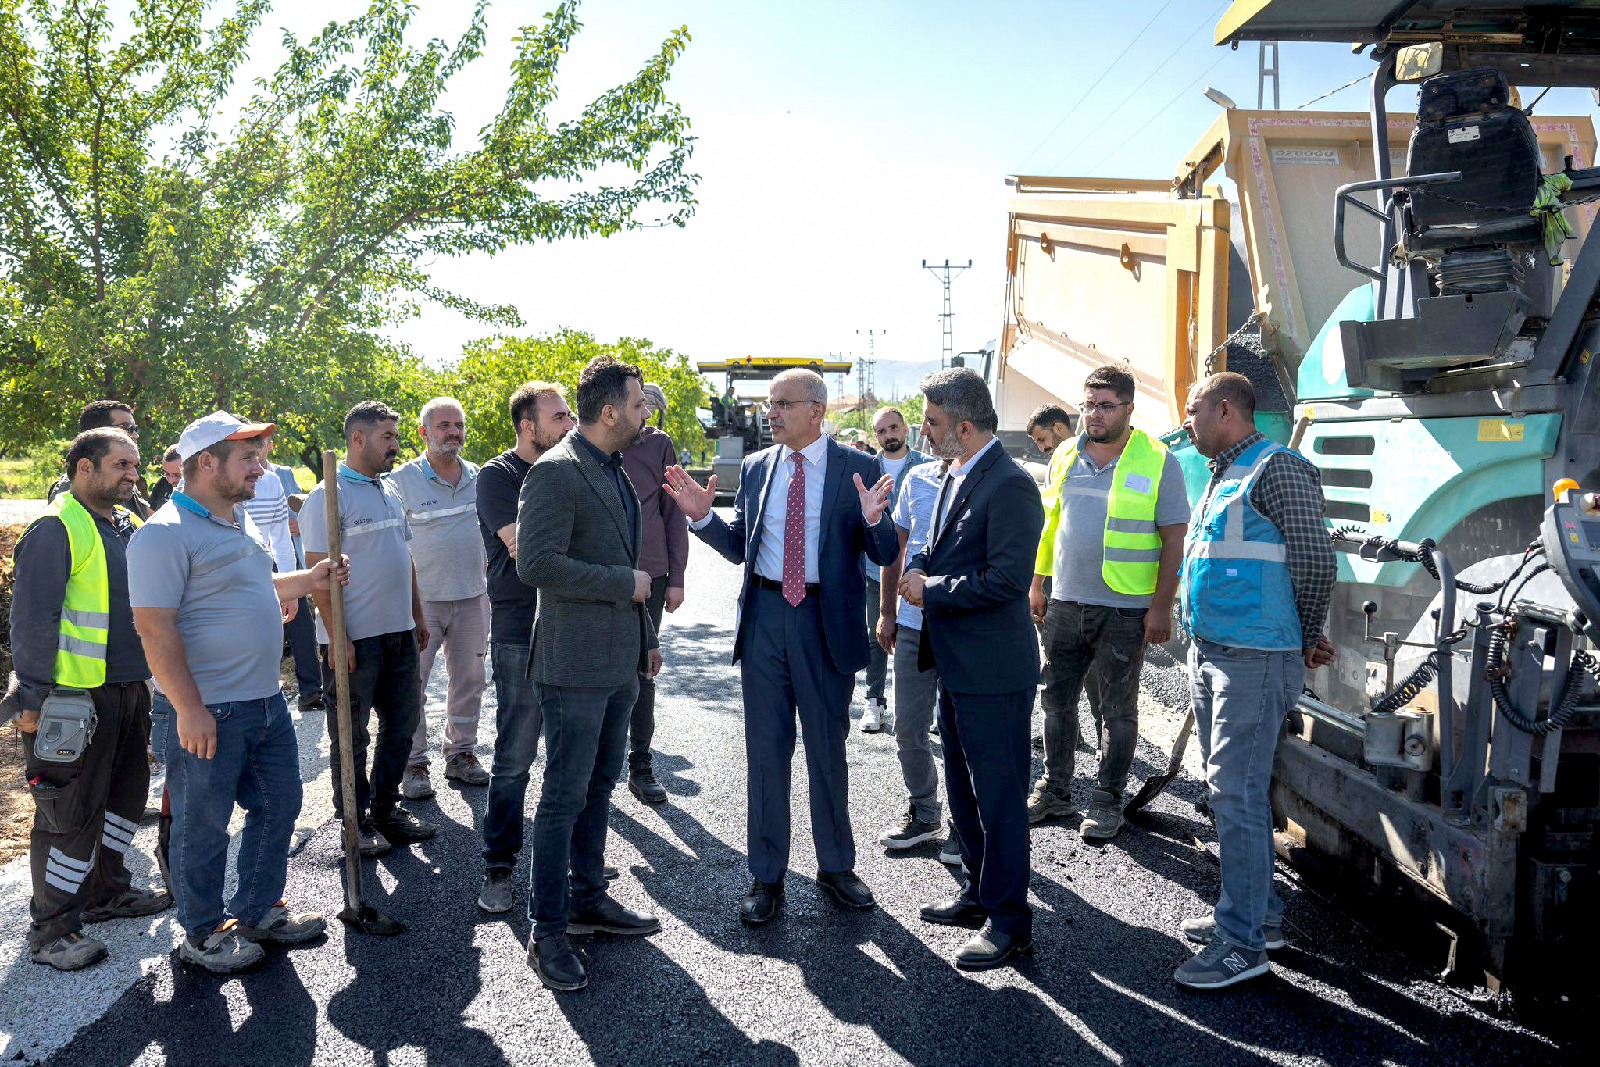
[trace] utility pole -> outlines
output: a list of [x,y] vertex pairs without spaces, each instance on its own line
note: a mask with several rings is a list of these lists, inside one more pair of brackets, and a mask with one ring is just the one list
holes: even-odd
[[1280,110],[1278,41],[1260,41],[1258,59],[1258,110],[1265,109],[1267,83],[1270,79],[1273,110]]
[[943,264],[931,264],[926,260],[922,260],[922,267],[942,279],[943,301],[941,317],[942,331],[942,341],[940,363],[941,370],[947,367],[954,352],[953,341],[953,316],[951,294],[951,286],[952,278],[973,265],[971,260],[965,265],[953,265],[947,258]]
[[858,400],[864,407],[869,396],[875,398],[875,340],[877,335],[886,334],[887,330],[875,329],[864,330],[855,330],[858,337],[864,334],[868,340],[869,350],[867,359],[858,359],[856,363],[858,386]]

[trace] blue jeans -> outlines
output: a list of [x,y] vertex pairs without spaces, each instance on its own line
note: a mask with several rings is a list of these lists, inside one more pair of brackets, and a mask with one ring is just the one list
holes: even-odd
[[175,709],[164,693],[155,691],[152,696],[151,713],[151,751],[158,764],[167,764],[167,750],[168,724],[176,715]]
[[537,757],[543,718],[537,686],[528,675],[529,644],[495,642],[489,646],[497,704],[496,735],[486,809],[483,821],[483,856],[487,870],[511,871],[523,846],[526,793],[531,765]]
[[630,714],[638,693],[636,675],[628,683],[613,688],[540,686],[546,747],[546,765],[533,830],[530,905],[535,940],[566,932],[569,908],[590,906],[605,893],[604,852],[611,795],[626,758]]
[[[249,926],[259,922],[284,893],[289,846],[302,799],[297,739],[282,692],[266,698],[208,705],[217,727],[216,754],[212,759],[199,759],[180,747],[175,715],[167,722],[168,783],[173,815],[170,860],[180,924],[189,935],[207,935],[229,917]],[[235,802],[246,811],[238,858],[238,886],[224,909],[223,894],[230,837],[228,828]]]
[[1232,944],[1256,952],[1264,950],[1263,924],[1282,922],[1282,905],[1273,888],[1274,856],[1270,787],[1276,747],[1287,716],[1303,688],[1305,666],[1300,652],[1275,652],[1222,646],[1196,639],[1188,654],[1197,731],[1219,843],[1222,889],[1214,914],[1218,937]]

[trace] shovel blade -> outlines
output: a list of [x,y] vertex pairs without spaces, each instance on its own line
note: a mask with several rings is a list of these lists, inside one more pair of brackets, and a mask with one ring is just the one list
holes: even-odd
[[405,932],[407,928],[403,922],[389,917],[379,912],[369,904],[362,903],[358,907],[352,908],[348,907],[339,913],[339,918],[351,928],[367,934],[381,936],[392,936]]

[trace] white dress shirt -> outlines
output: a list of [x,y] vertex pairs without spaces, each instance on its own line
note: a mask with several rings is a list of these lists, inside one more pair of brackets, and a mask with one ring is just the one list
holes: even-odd
[[[795,449],[780,445],[776,465],[771,473],[764,497],[766,501],[761,529],[758,534],[755,570],[757,575],[780,583],[783,579],[784,539],[788,491],[793,477]],[[821,513],[827,468],[827,439],[824,435],[798,452],[804,459],[805,481],[805,583],[819,583],[819,549],[821,526]],[[712,520],[709,514],[702,520],[691,524],[691,528],[700,529]]]
[[966,476],[975,466],[978,460],[991,448],[996,446],[998,437],[991,437],[988,443],[981,448],[967,462],[958,460],[951,463],[946,475],[946,485],[942,494],[936,537],[942,535],[945,524],[949,517],[949,510],[959,493]]

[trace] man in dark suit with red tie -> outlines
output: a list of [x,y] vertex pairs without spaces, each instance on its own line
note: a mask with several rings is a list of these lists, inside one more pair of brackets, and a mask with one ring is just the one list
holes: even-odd
[[855,848],[848,814],[845,745],[854,677],[869,661],[867,636],[860,622],[866,606],[861,554],[882,566],[898,555],[899,541],[887,509],[893,478],[875,479],[875,461],[821,435],[828,394],[820,374],[794,369],[777,376],[770,385],[767,413],[775,445],[745,459],[731,523],[712,513],[716,478],[702,488],[678,467],[668,468],[666,487],[703,541],[745,570],[733,659],[741,666],[748,767],[748,859],[754,882],[741,904],[741,920],[754,926],[771,920],[783,900],[790,839],[790,765],[795,744],[797,711],[804,741],[819,886],[845,908],[870,908],[876,903],[870,890],[854,873]]
[[1026,807],[1030,773],[1030,718],[1041,665],[1028,599],[1033,563],[1044,518],[1041,497],[1033,478],[1003,451],[995,437],[997,417],[985,382],[969,368],[951,368],[928,376],[920,383],[925,397],[924,439],[936,455],[951,460],[936,506],[930,541],[907,565],[899,592],[925,612],[919,666],[936,670],[940,686],[939,716],[949,804],[968,878],[957,897],[921,909],[923,920],[944,925],[983,925],[956,955],[956,966],[970,971],[999,967],[1032,950],[1032,914],[1027,899],[1031,859]]

